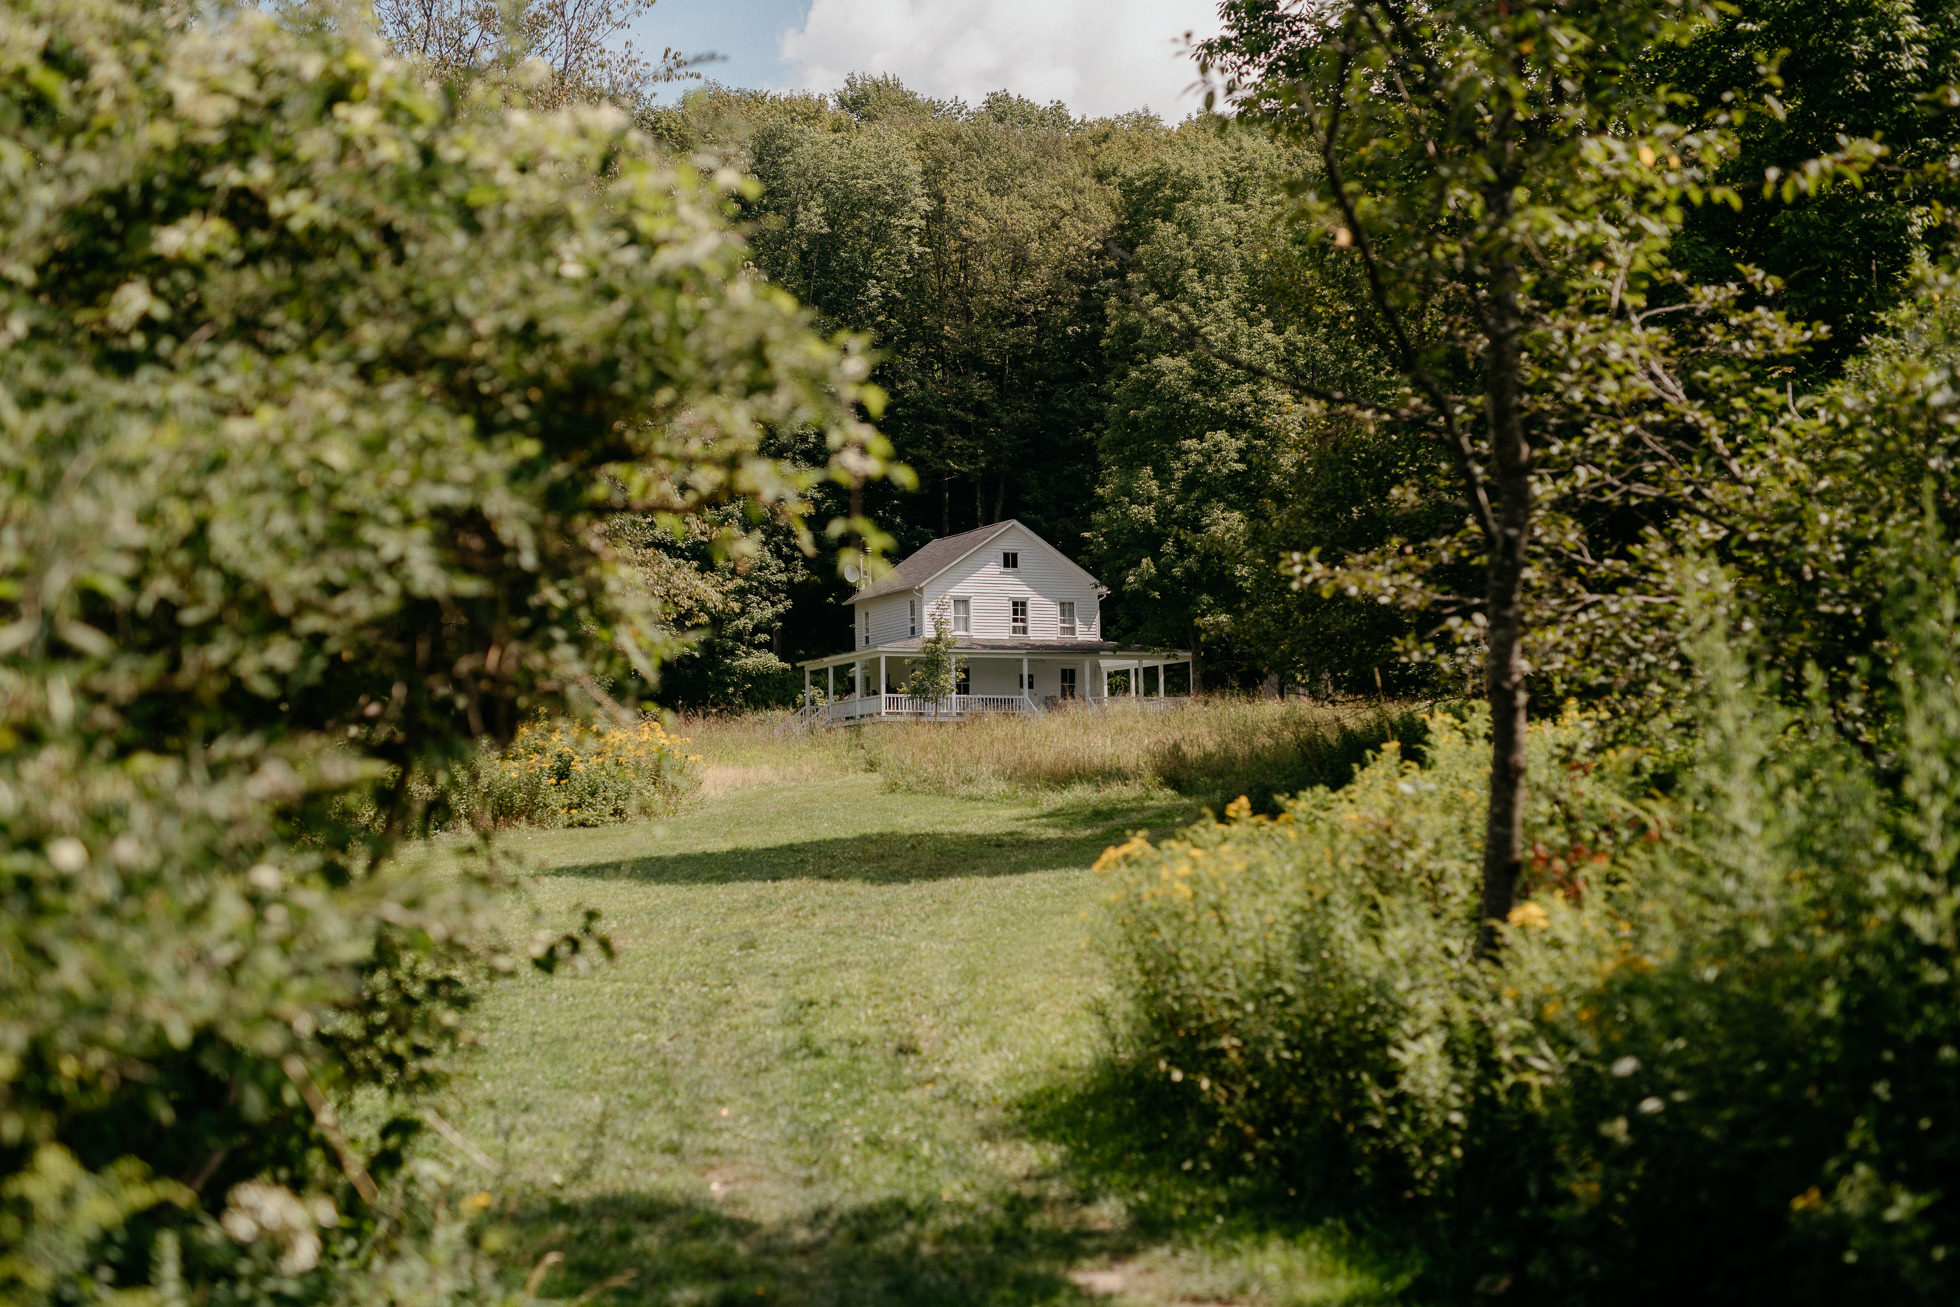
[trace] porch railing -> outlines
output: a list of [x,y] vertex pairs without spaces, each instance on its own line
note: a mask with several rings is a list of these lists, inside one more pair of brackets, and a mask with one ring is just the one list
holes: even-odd
[[793,731],[814,720],[836,725],[864,719],[959,720],[974,716],[995,714],[1016,715],[1039,715],[1041,708],[1026,695],[951,695],[937,702],[915,695],[888,693],[841,700],[799,711],[791,720]]

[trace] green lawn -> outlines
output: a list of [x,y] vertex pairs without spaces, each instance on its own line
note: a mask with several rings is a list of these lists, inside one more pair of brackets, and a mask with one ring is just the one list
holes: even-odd
[[803,1304],[1269,1303],[1381,1301],[1382,1289],[1315,1237],[1254,1233],[1221,1213],[1170,1223],[1143,1218],[1028,1125],[1031,1105],[1082,1079],[1100,1048],[1105,979],[1087,939],[1100,888],[1088,867],[1104,846],[1143,826],[1162,831],[1197,815],[1187,804],[1004,803],[887,793],[875,777],[859,775],[725,791],[666,821],[596,830],[515,834],[510,840],[539,871],[526,882],[531,906],[556,920],[596,906],[619,950],[618,961],[583,976],[520,979],[496,990],[484,1015],[487,1039],[455,1092],[454,1123],[501,1168],[480,1179],[506,1211],[520,1265],[560,1250],[545,1289],[568,1297],[630,1272],[605,1302],[671,1304],[781,1302]]

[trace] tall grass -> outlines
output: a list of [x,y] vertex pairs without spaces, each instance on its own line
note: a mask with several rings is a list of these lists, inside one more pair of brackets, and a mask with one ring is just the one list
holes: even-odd
[[1071,789],[1142,788],[1174,791],[1220,808],[1243,795],[1257,811],[1272,811],[1278,798],[1319,784],[1338,788],[1381,743],[1395,738],[1408,749],[1420,747],[1425,728],[1414,710],[1388,705],[1337,705],[1218,696],[1160,712],[1117,703],[1104,711],[1059,712],[1040,717],[984,718],[952,725],[872,725],[855,732],[867,763],[898,789],[979,796],[1016,796]]
[[866,768],[864,752],[847,731],[820,731],[805,735],[777,735],[790,716],[785,712],[686,714],[677,719],[675,730],[692,741],[692,748],[704,758],[700,792],[708,797],[761,785],[816,780]]

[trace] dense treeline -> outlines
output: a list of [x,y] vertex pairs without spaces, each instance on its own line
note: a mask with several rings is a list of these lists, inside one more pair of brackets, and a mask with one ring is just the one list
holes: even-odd
[[[753,175],[760,189],[740,203],[757,269],[813,307],[829,329],[867,333],[882,357],[876,378],[892,397],[883,427],[919,478],[916,488],[886,486],[866,501],[904,552],[932,537],[1016,515],[1076,555],[1113,587],[1112,629],[1131,639],[1198,648],[1211,685],[1251,685],[1273,677],[1314,690],[1455,685],[1459,670],[1420,667],[1405,656],[1478,606],[1435,602],[1478,586],[1445,546],[1464,510],[1448,471],[1405,432],[1353,422],[1306,401],[1292,379],[1357,395],[1385,386],[1388,359],[1358,266],[1288,222],[1288,187],[1320,168],[1310,146],[1254,125],[1200,117],[1172,127],[1145,112],[1094,121],[998,92],[976,106],[931,100],[888,78],[857,76],[831,95],[776,95],[705,86],[675,105],[641,110],[650,131],[678,151],[714,155]],[[1944,9],[1905,20],[1885,7],[1762,4],[1706,25],[1684,45],[1654,45],[1629,75],[1692,95],[1679,126],[1693,132],[1720,120],[1737,141],[1706,180],[1732,189],[1736,203],[1690,202],[1666,256],[1686,286],[1739,283],[1736,312],[1767,305],[1816,331],[1784,355],[1774,384],[1798,394],[1830,385],[1910,284],[1914,257],[1945,248],[1925,187],[1904,184],[1950,148],[1957,122],[1934,100],[1955,72],[1960,26]],[[838,585],[790,566],[771,593],[772,616],[709,645],[708,662],[743,651],[766,662],[827,651],[845,639]],[[1302,555],[1334,562],[1408,543],[1431,564],[1420,613],[1382,587],[1301,585],[1281,561]],[[1843,137],[1882,138],[1888,153],[1856,186],[1820,187],[1803,170]],[[1635,546],[1656,516],[1624,507],[1587,510],[1594,548]],[[682,698],[725,696],[683,669],[670,689]],[[1740,267],[1775,279],[1752,289]]]
[[[830,329],[868,333],[881,359],[875,378],[891,397],[881,426],[918,477],[917,487],[879,486],[865,504],[905,552],[932,538],[1015,515],[1083,560],[1115,589],[1110,619],[1126,637],[1200,649],[1212,685],[1249,684],[1278,673],[1298,683],[1355,682],[1377,666],[1396,675],[1390,641],[1408,630],[1406,619],[1293,594],[1276,564],[1284,547],[1375,543],[1400,520],[1387,494],[1411,469],[1391,441],[1319,442],[1308,412],[1283,388],[1240,363],[1306,368],[1347,385],[1366,385],[1376,364],[1353,344],[1352,278],[1303,256],[1282,228],[1280,182],[1298,154],[1260,134],[1195,120],[1173,128],[1147,113],[1090,121],[1001,92],[975,106],[933,101],[888,78],[859,77],[832,95],[783,96],[708,87],[646,117],[650,131],[680,151],[715,154],[754,176],[759,189],[740,206],[758,270],[808,303]],[[848,638],[836,584],[810,577],[776,593],[787,610],[768,652],[805,657]],[[1237,361],[1217,357],[1159,308],[1168,301],[1208,322]],[[1335,521],[1305,507],[1309,501],[1347,503]],[[673,685],[697,694],[684,662]],[[732,652],[725,636],[707,647],[712,659]]]

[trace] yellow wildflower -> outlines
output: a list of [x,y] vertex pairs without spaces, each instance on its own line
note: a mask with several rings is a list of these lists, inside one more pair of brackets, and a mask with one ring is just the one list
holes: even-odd
[[1513,926],[1523,928],[1543,928],[1550,925],[1549,915],[1540,904],[1528,900],[1515,906],[1507,916],[1507,922]]

